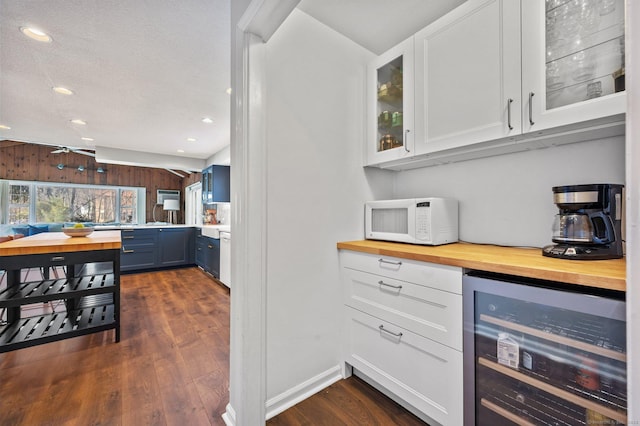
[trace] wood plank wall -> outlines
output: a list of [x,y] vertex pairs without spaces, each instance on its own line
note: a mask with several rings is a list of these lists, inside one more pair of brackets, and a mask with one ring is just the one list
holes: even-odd
[[[201,173],[193,173],[182,178],[164,169],[97,163],[93,157],[71,152],[67,153],[51,154],[55,147],[18,142],[6,141],[0,141],[0,179],[9,180],[14,180],[122,186],[146,187],[146,222],[152,221],[157,189],[172,189],[181,191],[181,210],[178,215],[178,223],[183,222],[184,212],[184,196],[186,186],[201,180]],[[157,207],[156,216],[157,220],[164,220],[162,209]],[[101,166],[106,173],[99,173],[95,170]],[[57,164],[65,164],[64,169],[58,170]],[[80,165],[84,166],[85,170],[81,172],[77,170]]]

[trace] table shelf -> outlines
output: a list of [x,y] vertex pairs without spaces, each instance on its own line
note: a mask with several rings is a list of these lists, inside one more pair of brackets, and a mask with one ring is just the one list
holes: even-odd
[[116,328],[117,324],[114,304],[109,304],[83,308],[67,312],[60,312],[24,318],[18,320],[0,328],[0,353],[65,339]]
[[22,283],[17,287],[8,287],[4,290],[0,292],[0,308],[21,306],[27,304],[53,301],[72,297],[75,298],[104,293],[112,293],[114,290],[114,273],[68,278],[62,278]]

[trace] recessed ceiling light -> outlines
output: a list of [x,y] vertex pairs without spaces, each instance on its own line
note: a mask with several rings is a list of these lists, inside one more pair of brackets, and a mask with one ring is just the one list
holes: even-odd
[[183,153],[186,152],[182,149],[178,149],[177,152],[179,153]]
[[79,119],[73,119],[72,118],[71,123],[80,125],[84,125],[88,124],[83,120]]
[[211,118],[207,117],[206,117],[202,119],[202,122],[209,124],[214,122],[213,121]]
[[86,141],[94,141],[94,139],[89,137],[82,137],[81,140]]
[[194,142],[197,140],[194,138],[187,138],[186,140],[189,142]]
[[4,125],[0,124],[0,129],[4,130],[8,130],[12,128],[11,127]]
[[53,91],[54,91],[59,94],[66,95],[73,95],[74,93],[73,91],[64,87],[59,86],[57,87],[53,87]]
[[232,92],[232,88],[228,88],[226,91],[226,92],[229,96]]
[[20,31],[25,35],[37,41],[50,43],[53,39],[47,34],[41,30],[31,27],[20,27]]

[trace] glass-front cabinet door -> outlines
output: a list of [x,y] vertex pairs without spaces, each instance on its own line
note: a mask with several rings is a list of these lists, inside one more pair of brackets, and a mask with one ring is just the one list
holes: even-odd
[[403,158],[413,156],[413,137],[411,133],[413,129],[414,106],[413,73],[413,38],[410,38],[377,58],[368,68],[368,82],[369,102],[366,165],[374,165]]
[[537,0],[522,2],[522,71],[523,131],[527,132],[607,117],[612,121],[622,121],[625,110],[624,77],[624,0]]

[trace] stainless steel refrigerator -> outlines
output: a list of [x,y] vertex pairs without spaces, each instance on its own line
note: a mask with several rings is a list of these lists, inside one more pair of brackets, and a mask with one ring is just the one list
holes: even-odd
[[469,273],[463,278],[464,330],[464,417],[466,426],[525,425],[594,425],[626,424],[627,391],[626,380],[626,334],[624,293],[573,286],[564,286],[540,280],[527,280],[499,275]]

